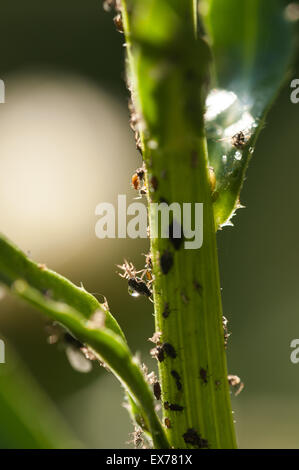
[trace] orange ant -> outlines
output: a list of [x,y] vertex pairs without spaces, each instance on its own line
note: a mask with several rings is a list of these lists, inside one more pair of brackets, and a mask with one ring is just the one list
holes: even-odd
[[132,186],[135,190],[139,190],[139,193],[140,197],[145,194],[146,194],[146,187],[144,179],[145,173],[144,168],[138,168],[133,175],[131,179],[131,182]]
[[153,281],[154,280],[152,272],[152,264],[151,255],[149,254],[144,254],[145,258],[145,269],[141,271],[142,273],[141,279],[145,276],[149,284],[150,282],[150,285]]
[[131,182],[132,182],[132,186],[135,190],[139,190],[141,187],[143,182],[144,176],[144,169],[142,168],[138,168],[134,174],[133,174]]

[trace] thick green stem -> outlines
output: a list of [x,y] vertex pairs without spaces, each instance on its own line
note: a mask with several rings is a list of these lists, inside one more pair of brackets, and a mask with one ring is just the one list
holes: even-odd
[[[176,447],[185,447],[183,435],[191,428],[197,431],[198,435],[207,440],[210,448],[228,448],[235,447],[235,441],[227,378],[218,266],[212,205],[211,200],[211,191],[207,176],[206,155],[204,139],[199,139],[197,148],[198,167],[195,171],[191,168],[190,163],[183,158],[184,152],[171,152],[172,158],[168,158],[165,168],[169,173],[168,197],[170,201],[204,201],[203,236],[203,246],[198,250],[185,250],[183,244],[179,250],[174,250],[169,241],[158,238],[153,240],[151,245],[155,278],[154,288],[155,298],[156,330],[162,332],[161,342],[170,344],[175,348],[177,358],[167,357],[159,365],[164,402],[174,403],[184,407],[182,412],[164,410],[164,415],[170,419],[171,427],[168,431],[169,441]],[[161,257],[166,251],[173,254],[174,265],[166,275],[161,271]],[[173,371],[177,372],[181,379],[179,388]],[[192,150],[186,142],[185,151],[190,154]],[[184,180],[189,184],[181,184]]]
[[[228,386],[215,230],[203,119],[205,88],[209,72],[209,51],[205,42],[194,35],[194,2],[177,0],[148,0],[143,3],[141,16],[140,1],[130,0],[127,11],[123,1],[126,37],[129,62],[129,78],[134,104],[142,116],[141,129],[149,203],[156,202],[179,203],[182,209],[184,203],[203,203],[203,246],[195,250],[185,248],[184,241],[157,238],[150,240],[154,275],[154,288],[156,331],[162,334],[160,341],[162,345],[168,342],[176,352],[164,350],[164,358],[160,356],[159,369],[161,381],[164,418],[170,443],[175,448],[195,447],[234,448],[236,444]],[[152,219],[157,208],[150,206]]]

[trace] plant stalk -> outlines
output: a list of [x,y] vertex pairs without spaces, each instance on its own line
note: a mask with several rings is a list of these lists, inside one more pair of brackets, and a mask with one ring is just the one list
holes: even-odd
[[156,331],[161,333],[159,348],[164,350],[159,362],[163,409],[163,421],[166,425],[169,442],[175,448],[236,448],[236,443],[228,385],[215,229],[211,186],[207,158],[206,140],[204,133],[204,102],[209,73],[210,55],[206,42],[195,34],[195,2],[176,0],[147,0],[142,5],[138,0],[122,1],[122,7],[128,55],[128,68],[129,86],[136,111],[140,116],[139,130],[141,135],[146,174],[150,220],[154,220],[157,208],[152,206],[152,202],[179,203],[182,210],[184,203],[203,203],[203,246],[199,249],[185,249],[184,239],[169,239],[158,237],[151,240],[151,250],[154,278],[154,298]]

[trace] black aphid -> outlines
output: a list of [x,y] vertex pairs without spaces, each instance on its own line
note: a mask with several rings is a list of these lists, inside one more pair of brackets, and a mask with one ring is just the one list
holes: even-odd
[[203,289],[201,284],[196,280],[194,280],[193,285],[195,290],[200,294],[202,293],[202,289]]
[[159,203],[167,203],[165,204],[170,205],[168,200],[166,198],[162,197],[159,199]]
[[[142,278],[137,277],[138,272],[136,270],[133,264],[129,262],[125,259],[123,265],[117,265],[124,273],[119,273],[120,277],[124,278],[128,280],[129,292],[131,295],[136,296],[143,295],[147,297],[151,297],[152,293],[149,287],[149,284],[143,281]],[[142,272],[146,272],[143,269]]]
[[167,250],[161,255],[160,260],[160,264],[162,271],[162,272],[164,275],[168,274],[168,273],[172,267],[174,262],[172,253],[169,251]]
[[157,191],[159,185],[158,180],[156,176],[152,176],[150,180],[150,183],[152,188],[154,192]]
[[154,395],[156,399],[156,400],[160,400],[161,398],[161,387],[159,382],[155,382],[153,385],[153,389]]
[[160,346],[158,345],[150,351],[150,353],[152,357],[157,359],[159,362],[163,362],[165,357],[164,354],[163,348]]
[[157,348],[157,358],[159,362],[163,362],[164,358],[164,353],[163,349],[159,346]]
[[199,372],[200,378],[204,384],[207,384],[208,382],[208,377],[207,370],[201,367]]
[[170,309],[169,304],[167,301],[164,306],[164,311],[163,309],[162,315],[165,319],[166,318],[168,317],[170,313]]
[[172,221],[169,226],[169,237],[170,241],[175,249],[175,250],[179,250],[183,244],[184,240],[182,233],[182,229],[179,223],[175,221]]
[[144,168],[138,168],[136,171],[137,176],[141,179],[144,179],[144,173],[145,175],[144,170]]
[[176,352],[173,346],[169,343],[163,343],[162,346],[163,351],[167,354],[166,355],[172,358],[176,358],[177,356]]
[[176,384],[177,387],[179,391],[182,389],[181,377],[180,377],[179,373],[175,370],[171,370],[171,374],[175,380]]
[[148,288],[146,283],[142,281],[138,281],[137,279],[133,278],[132,278],[128,280],[128,285],[130,289],[140,295],[145,295],[143,296],[149,297],[153,294],[152,293],[149,288]]
[[177,380],[181,380],[180,376],[176,370],[171,370],[171,375]]
[[166,401],[165,403],[164,401],[164,408],[167,410],[175,411],[179,411],[179,412],[183,411],[184,407],[180,405],[176,404],[170,404],[170,403]]
[[191,428],[190,428],[183,434],[183,438],[186,444],[189,444],[195,447],[200,448],[208,448],[208,442],[207,440],[200,437],[200,436],[195,429]]

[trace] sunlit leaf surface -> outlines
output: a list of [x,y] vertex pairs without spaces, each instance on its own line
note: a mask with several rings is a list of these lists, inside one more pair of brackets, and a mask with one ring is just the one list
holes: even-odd
[[207,100],[206,121],[210,165],[214,168],[217,182],[214,194],[214,210],[217,227],[227,224],[238,206],[240,192],[249,160],[253,152],[257,137],[264,124],[265,116],[287,73],[292,45],[292,30],[284,15],[284,2],[280,0],[265,1],[261,0],[209,0],[204,3],[203,18],[208,30],[214,55],[215,87],[210,93]]

